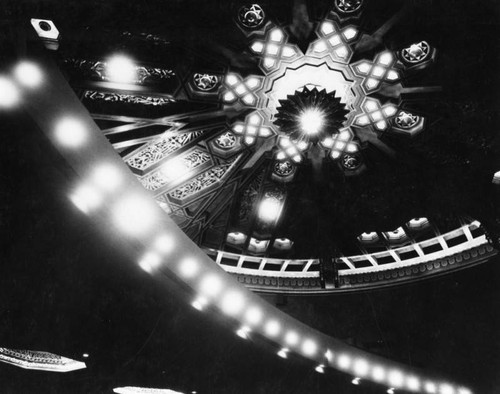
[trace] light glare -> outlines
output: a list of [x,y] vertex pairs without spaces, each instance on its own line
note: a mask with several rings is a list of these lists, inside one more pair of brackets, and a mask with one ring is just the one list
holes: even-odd
[[60,120],[57,124],[55,130],[55,135],[57,139],[60,144],[69,148],[76,148],[82,145],[86,138],[86,131],[83,125],[80,121],[76,119],[71,117],[67,117]]
[[17,86],[9,79],[5,77],[0,77],[0,108],[10,108],[14,106],[19,102],[20,98],[20,93]]
[[197,274],[199,266],[197,262],[194,258],[186,258],[179,263],[179,272],[182,277],[187,278],[191,278]]
[[81,185],[70,197],[70,199],[77,208],[86,214],[89,214],[92,210],[96,208],[100,205],[102,201],[102,197],[96,189],[89,185]]
[[300,124],[303,132],[309,135],[315,135],[320,132],[323,126],[324,122],[324,116],[322,112],[315,108],[311,108],[304,111],[300,116]]
[[119,55],[110,59],[106,64],[106,75],[110,81],[120,83],[130,83],[134,82],[137,76],[136,73],[136,68],[133,62],[128,58],[124,56]]
[[42,74],[40,68],[36,64],[27,61],[23,61],[15,67],[14,72],[15,77],[19,83],[27,87],[32,88],[38,87],[42,81]]
[[212,274],[210,275],[205,277],[202,281],[200,287],[201,287],[201,291],[206,294],[212,296],[214,296],[218,294],[222,288],[222,283],[220,279],[216,275]]
[[239,292],[235,291],[231,291],[224,296],[221,307],[224,313],[230,315],[234,315],[240,312],[243,307],[244,303],[243,296]]
[[368,373],[369,365],[367,361],[363,359],[359,359],[355,361],[353,370],[357,375],[364,376]]
[[391,386],[400,387],[402,386],[404,378],[404,376],[401,371],[395,370],[394,370],[390,372],[388,376],[388,380],[391,385]]
[[294,346],[298,343],[299,339],[299,335],[294,331],[289,331],[286,335],[285,337],[285,341],[288,345],[293,346]]
[[258,214],[260,219],[264,221],[270,222],[274,221],[279,217],[281,205],[277,199],[273,198],[264,198],[260,204]]
[[273,320],[268,322],[265,327],[266,334],[270,336],[277,336],[280,331],[280,325],[277,321]]
[[260,309],[256,307],[249,308],[245,316],[248,323],[253,324],[257,324],[262,320],[263,314]]
[[306,355],[311,356],[315,354],[317,350],[317,346],[315,342],[314,341],[310,339],[306,339],[303,343],[302,348],[302,350]]
[[93,175],[93,179],[96,185],[103,189],[108,191],[112,191],[120,185],[121,181],[121,176],[120,172],[118,168],[109,163],[105,163],[98,166],[94,171]]
[[162,235],[161,235],[155,240],[154,244],[154,248],[160,252],[163,253],[167,253],[171,251],[174,245],[174,243],[172,239],[169,235],[165,234]]
[[139,262],[140,267],[145,271],[149,273],[150,273],[160,265],[161,259],[157,254],[153,253],[150,252],[145,255]]
[[114,221],[118,228],[129,235],[138,235],[144,233],[151,228],[151,225],[155,222],[156,216],[154,210],[147,200],[141,196],[127,196],[118,201],[114,208]]
[[349,356],[345,354],[343,354],[339,356],[337,360],[338,366],[342,369],[346,369],[350,366],[351,360]]

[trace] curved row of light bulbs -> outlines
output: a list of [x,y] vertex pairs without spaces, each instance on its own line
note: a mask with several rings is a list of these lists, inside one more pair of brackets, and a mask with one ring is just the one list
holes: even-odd
[[[140,254],[136,256],[138,266],[156,278],[176,276],[189,286],[196,295],[191,305],[202,312],[209,306],[214,307],[238,324],[237,335],[244,338],[254,335],[260,335],[275,343],[279,350],[277,355],[285,359],[292,352],[314,362],[316,372],[323,373],[331,367],[354,376],[353,384],[360,384],[362,379],[387,386],[389,392],[400,390],[433,394],[471,394],[470,390],[439,378],[426,376],[414,369],[359,350],[321,333],[283,313],[252,293],[229,276],[189,239],[161,209],[128,169],[126,165],[112,148],[79,101],[63,77],[49,61],[42,59],[40,63],[22,62],[15,67],[14,78],[0,77],[0,107],[11,107],[21,100],[25,102],[27,111],[82,179],[69,193],[69,197],[76,207],[97,223],[120,234],[127,241],[139,244]],[[64,98],[63,102],[58,101],[62,94]]]

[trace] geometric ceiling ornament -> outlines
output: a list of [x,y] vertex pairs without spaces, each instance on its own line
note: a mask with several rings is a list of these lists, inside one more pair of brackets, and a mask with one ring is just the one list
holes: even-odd
[[335,96],[335,92],[327,93],[324,89],[319,91],[316,87],[310,90],[306,87],[301,91],[296,91],[294,95],[289,95],[286,100],[280,100],[281,105],[278,110],[274,124],[278,126],[283,133],[289,136],[293,139],[304,139],[312,142],[316,142],[330,136],[338,131],[346,119],[346,115],[349,111],[345,109],[345,105],[340,102],[340,98]]
[[388,51],[384,51],[376,56],[375,60],[371,62],[367,60],[361,60],[351,65],[351,68],[355,74],[363,78],[363,88],[367,94],[370,94],[380,90],[383,83],[387,83],[392,84],[399,81],[401,77],[401,71],[394,66],[396,62],[396,58],[392,52]]
[[47,371],[56,372],[68,372],[81,369],[86,368],[85,363],[47,352],[27,350],[19,350],[4,348],[0,348],[0,361],[26,369]]
[[391,133],[395,133],[405,135],[412,137],[418,134],[424,129],[425,125],[425,118],[419,115],[416,115],[408,111],[400,110],[392,120],[392,126],[390,130]]
[[350,14],[358,12],[363,5],[363,0],[336,0],[334,1],[335,9],[342,14]]
[[352,44],[356,41],[359,33],[357,28],[351,25],[341,28],[339,26],[335,21],[330,20],[326,20],[319,24],[317,31],[318,39],[310,44],[307,55],[320,57],[327,56],[331,57],[333,61],[347,64],[350,60],[353,54]]
[[267,34],[265,40],[258,39],[254,40],[250,47],[250,48],[257,56],[261,57],[260,65],[264,73],[269,73],[278,68],[282,62],[291,62],[301,55],[301,50],[295,45],[287,44],[288,36],[281,28],[273,27]]
[[239,8],[237,17],[238,21],[244,28],[249,29],[255,29],[259,27],[264,23],[265,19],[265,14],[262,8],[259,4],[247,4],[249,5],[244,5]]

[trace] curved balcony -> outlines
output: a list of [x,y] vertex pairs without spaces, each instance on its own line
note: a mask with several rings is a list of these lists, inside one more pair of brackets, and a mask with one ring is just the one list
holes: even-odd
[[426,240],[401,247],[375,253],[341,257],[329,260],[311,259],[299,259],[289,260],[242,255],[211,249],[205,249],[206,253],[225,270],[235,276],[239,282],[257,292],[307,294],[353,291],[362,289],[375,288],[400,284],[432,277],[484,262],[498,252],[488,242],[479,222],[475,221],[452,231]]

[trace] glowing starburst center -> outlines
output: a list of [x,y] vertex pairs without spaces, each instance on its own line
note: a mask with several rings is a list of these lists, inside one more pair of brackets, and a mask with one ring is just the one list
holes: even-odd
[[300,116],[300,125],[304,133],[310,135],[314,135],[318,134],[321,130],[324,124],[324,113],[316,108],[311,108],[303,111]]

